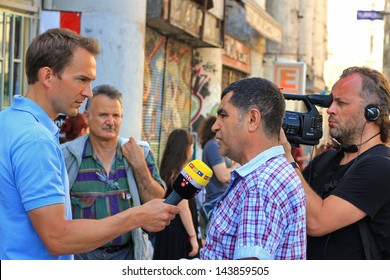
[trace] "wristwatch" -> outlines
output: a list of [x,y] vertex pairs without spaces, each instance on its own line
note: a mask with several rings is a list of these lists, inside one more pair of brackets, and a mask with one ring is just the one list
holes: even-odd
[[300,169],[299,165],[295,162],[290,162],[291,166],[295,169],[301,170]]

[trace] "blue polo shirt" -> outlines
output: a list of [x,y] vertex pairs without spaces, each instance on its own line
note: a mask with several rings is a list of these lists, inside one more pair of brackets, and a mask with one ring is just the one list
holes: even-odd
[[43,109],[30,99],[20,96],[14,96],[14,103],[8,108],[0,112],[0,251],[0,259],[73,259],[72,255],[56,257],[50,254],[36,232],[28,216],[28,211],[38,208],[61,203],[66,205],[66,218],[71,220],[71,211],[69,195],[69,184],[65,165],[58,139],[59,130]]

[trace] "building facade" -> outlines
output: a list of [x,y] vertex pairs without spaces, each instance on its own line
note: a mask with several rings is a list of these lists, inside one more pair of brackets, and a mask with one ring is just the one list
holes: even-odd
[[388,13],[384,18],[384,36],[383,55],[383,73],[388,77],[390,77],[390,16],[390,0],[385,0],[385,5],[384,10]]
[[305,88],[303,93],[312,93],[322,91],[324,87],[323,76],[323,64],[327,56],[326,9],[327,0],[273,0],[131,0],[102,1],[86,0],[49,0],[43,1],[16,0],[1,2],[2,23],[0,68],[2,92],[0,106],[2,110],[11,104],[13,94],[23,94],[27,87],[23,66],[23,56],[30,40],[42,30],[44,11],[76,12],[80,17],[79,32],[83,35],[97,38],[101,44],[101,54],[97,60],[97,78],[93,85],[108,83],[120,89],[123,94],[124,117],[121,130],[121,136],[147,140],[151,145],[157,159],[161,156],[168,134],[175,128],[187,128],[195,133],[200,122],[210,114],[214,114],[220,100],[220,93],[225,86],[240,78],[259,76],[274,80],[274,65],[278,62],[303,62],[306,66]]

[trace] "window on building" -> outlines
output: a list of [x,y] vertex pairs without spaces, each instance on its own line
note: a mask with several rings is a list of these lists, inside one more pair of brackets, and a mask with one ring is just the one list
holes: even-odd
[[38,18],[30,15],[11,11],[0,8],[0,110],[3,110],[11,104],[15,94],[24,94],[27,87],[27,82],[24,67],[24,58],[28,45],[32,38],[37,34]]
[[248,74],[247,74],[236,69],[234,69],[224,65],[223,67],[222,80],[222,89],[223,89],[233,82],[248,77]]

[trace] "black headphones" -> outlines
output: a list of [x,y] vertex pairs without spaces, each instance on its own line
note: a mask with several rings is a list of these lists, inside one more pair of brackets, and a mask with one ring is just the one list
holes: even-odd
[[[381,133],[378,133],[364,142],[358,145],[354,144],[349,145],[347,144],[343,144],[339,143],[336,139],[332,138],[332,140],[333,144],[336,149],[341,147],[344,152],[347,153],[354,153],[358,152],[358,148],[363,144],[380,134]],[[376,121],[379,117],[380,116],[380,112],[379,107],[373,104],[369,104],[365,106],[365,113],[364,113],[366,121],[371,122]]]
[[379,117],[380,116],[380,112],[379,107],[373,104],[369,104],[365,106],[365,112],[364,114],[367,121],[370,122],[376,121]]

